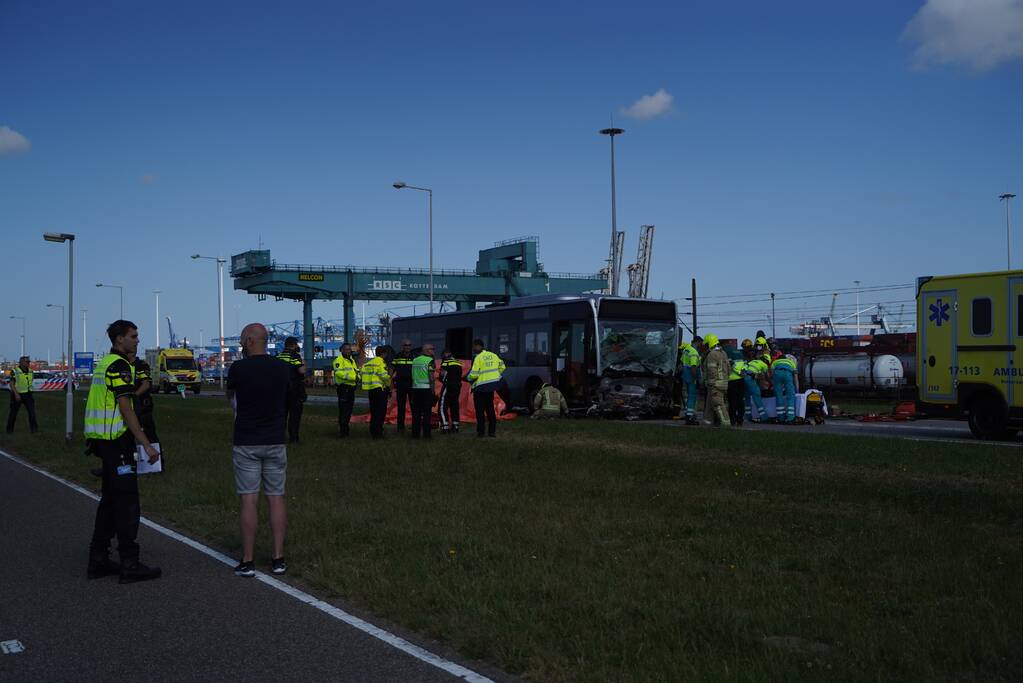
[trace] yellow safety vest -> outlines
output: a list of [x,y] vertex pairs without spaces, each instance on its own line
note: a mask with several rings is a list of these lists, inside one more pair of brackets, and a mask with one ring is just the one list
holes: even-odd
[[495,384],[500,381],[502,374],[505,369],[505,364],[501,358],[496,354],[490,351],[482,350],[475,358],[467,378],[472,384],[472,388],[475,389],[487,384]]
[[[117,404],[113,389],[126,385],[134,388],[135,374],[134,366],[119,354],[109,353],[96,366],[86,404],[84,424],[84,431],[86,439],[114,440],[123,435],[127,429]],[[130,382],[126,382],[120,377],[107,379],[107,370],[110,365],[119,360],[125,360],[131,372]]]
[[32,390],[33,380],[34,376],[32,371],[23,372],[19,367],[15,367],[12,372],[12,376],[14,388],[19,394],[24,393],[30,393]]
[[390,378],[383,358],[375,357],[368,361],[362,366],[361,373],[361,384],[363,390],[383,389],[389,387],[390,383]]
[[359,382],[358,371],[355,358],[346,359],[343,355],[339,355],[333,360],[334,380],[336,385],[344,385],[357,386]]

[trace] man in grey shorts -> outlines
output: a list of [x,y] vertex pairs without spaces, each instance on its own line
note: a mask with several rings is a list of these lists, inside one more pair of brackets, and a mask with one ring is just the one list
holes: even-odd
[[287,460],[286,444],[287,440],[286,427],[287,401],[290,376],[288,364],[267,354],[268,333],[263,325],[254,322],[243,329],[240,336],[243,358],[230,365],[227,380],[227,397],[235,409],[233,460],[236,490],[240,498],[240,522],[243,556],[234,571],[237,576],[255,576],[254,549],[258,518],[258,505],[260,489],[267,500],[273,541],[271,569],[274,574],[286,574],[287,568],[284,557],[284,541],[287,522],[285,495]]

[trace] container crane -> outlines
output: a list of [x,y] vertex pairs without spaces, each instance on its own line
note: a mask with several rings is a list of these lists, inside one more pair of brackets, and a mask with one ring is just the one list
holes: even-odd
[[628,266],[629,284],[628,296],[638,298],[647,298],[652,254],[654,230],[654,225],[642,225],[640,234],[638,248],[637,262]]
[[166,319],[168,327],[169,339],[169,348],[179,348],[178,340],[174,332],[170,315],[166,315]]

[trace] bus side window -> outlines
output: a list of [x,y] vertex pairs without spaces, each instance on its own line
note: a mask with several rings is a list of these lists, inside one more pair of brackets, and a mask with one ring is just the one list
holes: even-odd
[[446,330],[446,341],[445,346],[451,350],[453,356],[458,359],[472,359],[472,353],[471,345],[472,341],[472,329],[468,327],[450,328]]
[[494,333],[495,341],[493,351],[499,355],[505,362],[508,366],[518,365],[518,332],[517,328],[511,327],[500,327],[495,329]]
[[546,366],[550,363],[549,340],[549,332],[544,328],[530,328],[528,327],[524,329],[524,351],[525,353],[524,364],[528,366]]

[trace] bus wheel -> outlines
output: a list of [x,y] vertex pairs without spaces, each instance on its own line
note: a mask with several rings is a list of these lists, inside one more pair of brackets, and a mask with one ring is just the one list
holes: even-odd
[[978,440],[993,440],[1005,438],[1007,418],[1005,411],[998,401],[993,396],[983,394],[973,399],[970,404],[968,424],[971,432]]

